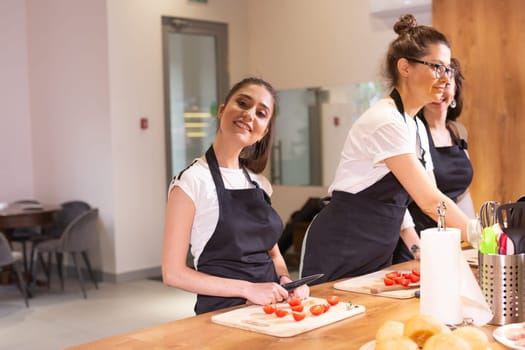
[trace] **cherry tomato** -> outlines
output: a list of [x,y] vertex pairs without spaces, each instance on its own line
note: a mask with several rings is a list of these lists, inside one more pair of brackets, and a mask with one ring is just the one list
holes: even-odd
[[330,307],[330,305],[328,304],[322,304],[322,305],[324,309],[323,313],[324,312],[325,312],[329,311]]
[[395,279],[396,277],[400,277],[400,275],[401,275],[399,271],[395,271],[390,273],[385,274],[385,277],[392,279]]
[[290,307],[292,311],[297,312],[302,312],[304,307],[302,304],[298,304],[300,305],[295,305]]
[[288,300],[288,302],[289,306],[293,307],[294,306],[300,305],[301,303],[301,299],[297,297],[293,297]]
[[331,295],[333,296],[328,296],[326,299],[329,305],[333,306],[338,304],[340,300],[340,297],[335,295]]
[[283,309],[279,309],[279,308],[275,310],[275,312],[276,316],[281,318],[282,317],[286,316],[288,313],[288,311]]
[[419,276],[415,274],[410,274],[409,278],[411,282],[412,283],[416,283],[420,281],[420,276]]
[[394,279],[393,279],[386,277],[385,276],[384,281],[385,286],[389,286],[394,285],[395,282]]
[[293,312],[293,317],[295,321],[299,321],[303,320],[306,316],[306,314],[305,313],[297,312]]
[[420,271],[418,270],[414,270],[413,268],[412,273],[413,274],[419,276],[420,276]]
[[408,287],[410,283],[410,279],[402,278],[400,282],[398,283],[401,285],[405,287]]
[[266,305],[264,306],[263,307],[263,311],[267,314],[271,314],[275,312],[276,310],[274,306],[272,305]]
[[314,304],[316,305],[312,305],[309,310],[312,315],[317,316],[323,314],[325,311],[325,307],[321,304]]

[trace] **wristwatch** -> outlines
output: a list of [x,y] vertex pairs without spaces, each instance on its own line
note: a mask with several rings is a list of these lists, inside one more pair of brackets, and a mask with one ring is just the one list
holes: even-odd
[[417,244],[413,244],[410,249],[413,254],[414,254],[420,250],[420,248]]

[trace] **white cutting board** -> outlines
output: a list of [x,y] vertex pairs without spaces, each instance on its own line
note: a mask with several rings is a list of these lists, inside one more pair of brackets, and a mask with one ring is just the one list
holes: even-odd
[[382,286],[384,286],[384,278],[386,274],[394,271],[398,271],[402,273],[408,273],[412,271],[398,270],[382,270],[362,276],[352,278],[335,283],[333,287],[336,289],[353,292],[401,299],[407,299],[415,296],[415,292],[419,288],[411,288],[399,290],[387,291],[375,294],[371,293],[371,288]]
[[313,316],[309,311],[310,306],[318,303],[327,304],[325,299],[311,297],[303,301],[304,308],[303,312],[307,315],[302,321],[295,321],[287,303],[280,303],[276,306],[290,312],[287,315],[279,319],[275,314],[265,314],[261,305],[253,305],[244,307],[212,316],[212,322],[223,325],[266,334],[278,337],[289,337],[336,322],[353,316],[359,314],[364,313],[366,307],[353,304],[351,308],[348,307],[348,303],[343,301],[332,307],[326,312],[317,316]]

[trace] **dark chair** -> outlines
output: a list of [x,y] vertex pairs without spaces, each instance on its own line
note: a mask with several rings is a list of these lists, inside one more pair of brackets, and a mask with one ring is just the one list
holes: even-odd
[[[91,209],[90,205],[83,201],[76,200],[72,201],[67,201],[61,204],[61,210],[57,213],[55,221],[52,224],[47,226],[42,229],[42,234],[31,237],[32,246],[30,258],[29,271],[33,272],[35,252],[35,247],[39,244],[48,240],[52,240],[60,238],[67,226],[77,217],[81,214]],[[57,260],[61,259],[61,254],[58,252]],[[62,284],[62,289],[64,289],[63,282]],[[60,274],[63,271],[59,271]]]
[[[46,275],[49,284],[50,280],[50,267],[52,254],[58,254],[70,253],[74,263],[81,288],[84,298],[87,298],[82,274],[77,257],[77,253],[81,253],[91,278],[97,290],[98,286],[87,253],[89,249],[96,245],[97,239],[97,231],[98,209],[93,208],[77,216],[66,228],[59,238],[45,241],[35,245],[35,250],[46,274]],[[63,286],[62,267],[62,261],[57,259],[57,265],[62,286]],[[42,257],[43,252],[50,253],[47,265]]]
[[11,266],[16,275],[19,289],[23,296],[25,301],[26,307],[29,307],[27,289],[25,281],[22,275],[21,270],[18,264],[22,257],[19,252],[12,252],[9,243],[4,235],[0,232],[0,268],[6,266]]
[[[40,235],[41,231],[39,227],[31,227],[29,228],[21,228],[12,230],[9,235],[11,242],[16,242],[20,243],[22,247],[23,261],[23,268],[26,275],[30,271],[30,267],[28,263],[27,252],[27,243],[31,241],[32,238]],[[39,201],[30,199],[32,200],[19,200],[11,203],[11,204],[22,205],[42,205]]]

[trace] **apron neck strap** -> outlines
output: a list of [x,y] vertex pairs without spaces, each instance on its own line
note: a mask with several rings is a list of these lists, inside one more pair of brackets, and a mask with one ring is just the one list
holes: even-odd
[[398,110],[406,121],[405,116],[403,103],[400,95],[397,89],[395,87],[390,94],[390,97],[393,99]]

